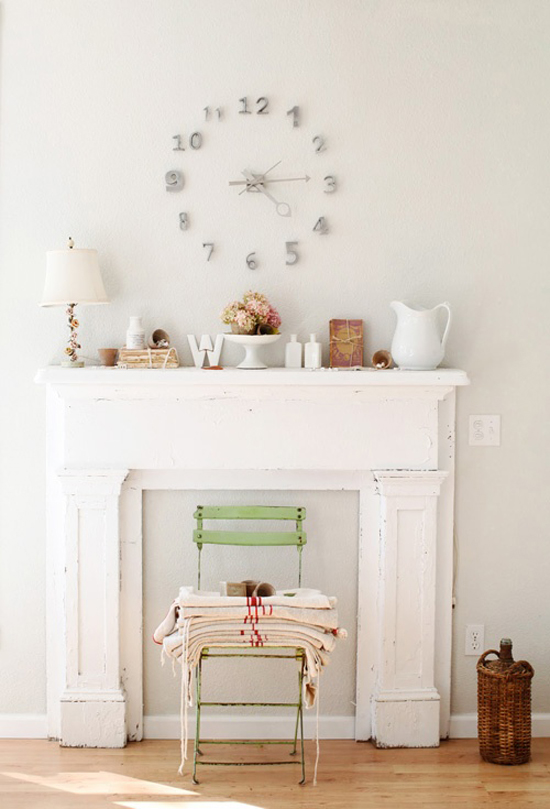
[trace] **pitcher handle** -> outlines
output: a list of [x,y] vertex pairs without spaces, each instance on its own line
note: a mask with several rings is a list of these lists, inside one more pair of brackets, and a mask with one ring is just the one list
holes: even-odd
[[446,325],[441,342],[442,349],[445,349],[446,342],[448,335],[449,330],[451,323],[451,311],[450,306],[448,302],[445,302],[440,304],[435,307],[437,309],[442,308],[446,308],[448,316]]

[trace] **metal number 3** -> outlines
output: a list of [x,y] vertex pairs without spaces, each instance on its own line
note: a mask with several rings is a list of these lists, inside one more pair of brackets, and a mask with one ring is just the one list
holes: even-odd
[[337,185],[336,184],[336,177],[332,175],[328,175],[324,177],[325,184],[327,184],[325,190],[324,188],[324,193],[333,193],[336,189]]

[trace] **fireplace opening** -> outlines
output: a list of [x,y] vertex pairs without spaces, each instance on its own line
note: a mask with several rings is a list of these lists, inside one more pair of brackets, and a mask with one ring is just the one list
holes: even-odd
[[[144,646],[143,651],[145,736],[177,738],[179,731],[180,672],[173,678],[170,665],[160,666],[160,649],[151,639],[152,633],[163,617],[181,585],[197,585],[197,550],[191,538],[194,525],[193,514],[197,505],[284,505],[305,506],[307,514],[304,526],[308,542],[304,549],[302,586],[316,588],[338,599],[339,624],[348,630],[348,638],[339,644],[322,676],[320,688],[321,735],[328,737],[353,736],[355,709],[357,637],[359,498],[358,491],[245,491],[145,490],[143,494],[143,606]],[[247,578],[271,582],[277,589],[297,586],[298,562],[295,548],[245,548],[204,546],[202,563],[202,589],[218,590],[220,581],[240,581]],[[295,669],[289,661],[255,661],[244,666],[238,661],[211,660],[205,672],[204,689],[214,701],[254,699],[257,695],[263,701],[285,700],[295,689]],[[277,708],[263,708],[260,716],[254,708],[215,708],[216,715],[212,717],[213,731],[230,737],[232,732],[277,737],[277,727],[283,737],[294,719]],[[264,523],[263,530],[285,530],[280,523]],[[306,729],[313,720],[306,715]]]

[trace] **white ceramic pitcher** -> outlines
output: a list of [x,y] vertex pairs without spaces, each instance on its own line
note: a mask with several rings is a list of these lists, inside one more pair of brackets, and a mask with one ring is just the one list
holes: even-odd
[[[392,344],[391,353],[395,362],[400,368],[410,370],[434,370],[444,358],[445,346],[451,322],[451,311],[448,302],[442,303],[429,310],[420,307],[416,308],[408,306],[401,302],[393,301],[390,305],[397,315],[397,325]],[[446,309],[448,314],[447,323],[441,338],[438,320],[438,310],[442,308]]]

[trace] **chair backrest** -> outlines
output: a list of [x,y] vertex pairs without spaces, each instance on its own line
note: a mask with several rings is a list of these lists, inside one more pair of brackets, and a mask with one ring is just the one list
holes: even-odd
[[[302,550],[307,541],[306,533],[302,529],[302,523],[306,516],[306,509],[302,507],[270,506],[198,506],[193,516],[197,522],[197,526],[193,533],[193,540],[198,546],[198,585],[200,589],[201,569],[201,552],[204,544],[239,546],[296,546],[298,553],[298,582],[301,587],[302,561]],[[277,531],[210,530],[203,527],[203,520],[237,520],[241,521],[252,520],[276,520],[291,521],[295,523],[295,531]]]

